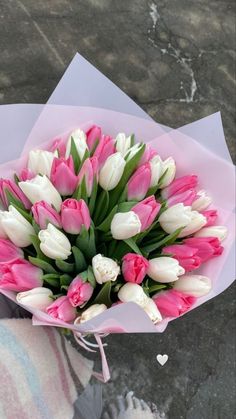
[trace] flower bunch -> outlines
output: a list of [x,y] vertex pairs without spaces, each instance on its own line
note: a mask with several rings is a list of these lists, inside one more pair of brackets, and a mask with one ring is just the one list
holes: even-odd
[[198,298],[208,293],[211,288],[211,279],[194,272],[204,263],[221,254],[223,250],[221,243],[226,236],[226,228],[215,224],[218,216],[216,209],[208,209],[212,201],[205,191],[198,189],[198,177],[193,174],[176,178],[176,165],[172,156],[163,161],[156,151],[147,145],[134,142],[134,137],[119,133],[115,139],[108,135],[104,135],[100,127],[94,125],[85,133],[80,128],[71,133],[66,141],[58,139],[48,150],[33,150],[29,153],[27,165],[12,179],[0,179],[0,289],[15,291],[18,302],[27,307],[34,307],[66,322],[83,323],[114,305],[132,301],[142,307],[154,323],[160,322],[164,317],[177,317],[189,309]]

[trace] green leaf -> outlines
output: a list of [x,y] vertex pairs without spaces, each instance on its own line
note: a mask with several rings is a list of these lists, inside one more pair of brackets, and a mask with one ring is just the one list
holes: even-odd
[[41,260],[45,260],[47,261],[48,259],[43,253],[40,248],[40,241],[38,237],[39,236],[34,235],[30,235],[31,242],[36,252],[38,258],[43,259]]
[[43,278],[43,281],[49,284],[54,287],[59,287],[60,283],[60,278],[59,274],[44,274],[42,280]]
[[132,148],[135,142],[135,135],[133,134],[129,137],[131,137],[131,146]]
[[44,271],[48,273],[57,273],[57,272],[51,264],[45,261],[38,258],[33,257],[29,256],[28,258],[31,263],[35,266],[39,267],[40,268]]
[[99,225],[104,219],[106,215],[108,209],[109,203],[109,195],[108,191],[102,190],[100,194],[96,203],[95,214],[94,212],[93,220],[95,225]]
[[71,137],[71,148],[70,153],[72,156],[74,163],[75,173],[79,173],[78,172],[81,162],[81,160],[74,141],[73,137]]
[[12,205],[18,210],[19,207],[21,210],[25,210],[25,208],[22,202],[15,197],[8,189],[5,189],[5,191],[6,197],[10,206],[10,204]]
[[66,286],[70,285],[70,284],[72,281],[71,275],[70,277],[68,274],[62,274],[64,275],[60,275],[60,285],[62,286]]
[[148,288],[149,293],[152,293],[160,290],[163,289],[167,288],[167,285],[165,284],[157,284]]
[[93,287],[94,289],[96,286],[96,280],[94,275],[93,270],[91,266],[89,266],[88,269],[88,281]]
[[70,286],[63,285],[59,288],[62,290],[64,290],[68,291],[69,287]]
[[96,304],[105,304],[108,308],[112,304],[110,296],[111,290],[111,281],[109,281],[104,284],[103,285],[100,291],[96,297],[93,303]]
[[116,212],[127,212],[131,210],[137,203],[139,201],[126,201],[128,202],[123,202],[118,204],[118,211]]
[[14,175],[14,180],[16,184],[17,186],[20,180],[16,173]]
[[90,152],[87,148],[84,153],[83,157],[81,161],[80,167],[82,167],[82,166],[86,159],[88,159],[90,156]]
[[89,205],[90,215],[92,216],[93,214],[96,201],[98,186],[97,181],[98,180],[94,179],[92,191],[91,195],[89,199]]
[[118,205],[116,205],[112,210],[108,216],[105,219],[97,228],[99,230],[104,232],[105,233],[109,231],[110,229],[111,224],[112,220],[118,209]]
[[145,150],[146,146],[144,143],[137,152],[126,164],[123,175],[120,181],[116,187],[112,190],[110,194],[110,198],[109,209],[113,208],[114,207],[127,184],[130,178],[137,166]]
[[157,188],[158,190],[161,186],[163,182],[165,176],[168,171],[168,167],[164,172],[160,178],[158,182]]
[[31,214],[26,210],[24,210],[16,205],[17,204],[12,204],[19,213],[31,224],[32,224],[33,218]]
[[165,246],[174,243],[180,233],[183,229],[185,227],[181,227],[171,234],[167,235],[166,237],[159,241],[153,244],[148,245],[143,247],[142,250],[148,253],[150,253],[159,248],[165,245]]
[[59,270],[66,273],[70,273],[74,271],[75,267],[75,265],[74,263],[70,263],[66,262],[65,261],[61,259],[57,259],[55,262],[56,265]]
[[127,238],[129,239],[123,240],[136,254],[142,255],[142,252],[141,251],[135,242],[132,238]]
[[73,257],[74,255],[75,265],[76,273],[79,273],[86,269],[87,265],[85,258],[82,252],[78,247],[74,246],[72,248]]
[[99,138],[97,138],[94,143],[92,149],[90,150],[90,154],[92,157],[99,143]]
[[36,234],[38,234],[40,230],[41,230],[39,226],[35,221],[33,218],[32,223],[32,225],[34,229]]

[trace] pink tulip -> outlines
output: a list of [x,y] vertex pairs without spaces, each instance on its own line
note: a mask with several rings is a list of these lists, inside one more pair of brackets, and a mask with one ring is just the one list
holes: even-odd
[[73,234],[79,234],[81,230],[82,226],[84,226],[88,230],[90,226],[91,222],[89,210],[84,200],[67,199],[62,203],[61,212],[61,217],[63,229],[68,233]]
[[140,255],[133,253],[128,253],[123,257],[122,262],[122,271],[125,281],[130,282],[132,282],[138,284],[142,283],[143,280],[146,275],[149,265],[149,263],[147,259]]
[[67,296],[62,296],[58,298],[53,302],[53,303],[46,308],[46,312],[51,316],[66,322],[70,322],[74,320],[75,319],[77,315],[76,308],[72,306]]
[[82,181],[84,177],[86,186],[87,196],[90,197],[92,192],[93,185],[95,178],[98,182],[98,160],[96,156],[93,156],[93,157],[86,159],[83,164],[79,173],[78,178],[78,183],[79,185]]
[[204,210],[206,211],[201,211],[201,214],[205,216],[207,220],[207,222],[204,227],[206,227],[214,225],[218,216],[217,210]]
[[93,125],[86,133],[87,139],[87,143],[89,150],[92,150],[97,140],[99,140],[100,142],[101,136],[102,134],[101,129],[99,126]]
[[61,223],[60,216],[54,208],[46,202],[44,201],[39,201],[33,205],[31,209],[32,211],[35,222],[39,225],[42,230],[46,229],[48,224],[49,223],[50,223],[59,228],[61,228]]
[[196,198],[197,194],[195,190],[194,189],[190,189],[186,191],[179,194],[172,195],[168,200],[167,198],[167,203],[168,207],[170,207],[179,203],[183,203],[185,207],[186,206],[191,206],[194,201]]
[[139,167],[134,173],[128,182],[128,200],[136,200],[140,201],[145,198],[149,188],[150,188],[151,176],[151,170],[150,163],[145,163],[145,164]]
[[148,229],[151,225],[155,219],[161,207],[161,203],[157,202],[154,195],[148,197],[142,201],[138,203],[133,207],[132,206],[132,211],[136,213],[138,216],[141,222],[141,231],[144,231]]
[[49,150],[49,151],[53,152],[58,151],[59,153],[59,157],[65,157],[66,151],[66,145],[63,139],[59,138],[54,140],[52,145]]
[[111,154],[115,153],[115,140],[111,137],[102,135],[102,136],[98,145],[94,153],[94,156],[96,156],[98,160],[98,163],[100,169]]
[[30,209],[31,207],[31,203],[14,181],[7,179],[2,179],[4,178],[0,179],[0,199],[5,207],[8,208],[9,204],[9,201],[7,197],[6,191],[8,191],[18,200],[22,202],[26,209]]
[[74,165],[72,156],[67,159],[62,158],[58,159],[59,158],[54,158],[51,170],[51,176],[50,174],[51,181],[60,194],[64,196],[72,195],[77,185],[78,180],[74,170]]
[[194,248],[198,249],[198,251],[197,256],[201,257],[202,263],[203,263],[215,256],[218,256],[222,254],[224,248],[222,247],[220,242],[218,238],[214,237],[191,237],[193,238],[188,238],[184,240],[184,244],[185,244]]
[[83,282],[82,278],[78,275],[71,283],[69,287],[67,292],[67,296],[72,306],[75,307],[80,306],[86,303],[91,297],[93,293],[93,288],[89,282]]
[[26,291],[32,289],[36,287],[41,287],[43,282],[42,278],[43,274],[42,270],[28,262],[27,260],[23,259],[17,259],[10,262],[5,263],[0,265],[0,288],[18,292],[22,291]]
[[24,258],[24,254],[22,250],[14,245],[12,242],[6,239],[0,239],[0,265],[2,265],[13,261],[20,258]]
[[158,154],[153,148],[148,145],[147,144],[144,152],[138,165],[138,167],[139,167],[148,162],[155,156]]
[[33,179],[36,175],[29,169],[28,168],[24,168],[19,175],[19,180],[21,181],[25,181]]
[[198,177],[195,175],[187,175],[174,180],[170,185],[163,189],[162,194],[163,199],[167,199],[172,196],[178,194],[182,193],[190,189],[192,189],[196,187],[198,182]]
[[171,289],[169,290],[160,292],[155,295],[153,299],[157,306],[162,316],[167,317],[177,317],[184,313],[195,303],[196,299],[195,297],[187,295],[175,290]]
[[167,246],[162,249],[162,253],[165,254],[169,254],[173,256],[185,270],[185,272],[188,272],[199,268],[202,262],[200,257],[198,255],[198,249],[196,249],[187,245],[181,244],[179,245],[173,245]]

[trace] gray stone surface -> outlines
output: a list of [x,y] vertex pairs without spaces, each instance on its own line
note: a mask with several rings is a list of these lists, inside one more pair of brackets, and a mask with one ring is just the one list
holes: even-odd
[[[0,0],[0,104],[23,102],[40,103],[45,102],[77,50],[109,77],[159,122],[175,127],[185,124],[219,110],[222,114],[226,137],[232,156],[235,156],[235,2],[230,0],[160,0],[156,1],[136,0]],[[176,419],[232,419],[235,415],[234,361],[235,355],[234,286],[220,296],[170,325],[165,333],[160,335],[127,335],[109,336],[107,353],[113,379],[104,388],[105,400],[131,389],[139,396],[155,403],[163,414],[163,418]],[[157,353],[167,353],[170,359],[163,368],[156,361]]]

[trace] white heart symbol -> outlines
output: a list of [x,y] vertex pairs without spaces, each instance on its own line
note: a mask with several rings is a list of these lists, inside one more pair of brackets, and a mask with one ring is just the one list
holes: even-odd
[[168,360],[168,355],[166,354],[160,355],[162,354],[158,354],[156,358],[158,362],[161,366],[164,366],[165,364]]

